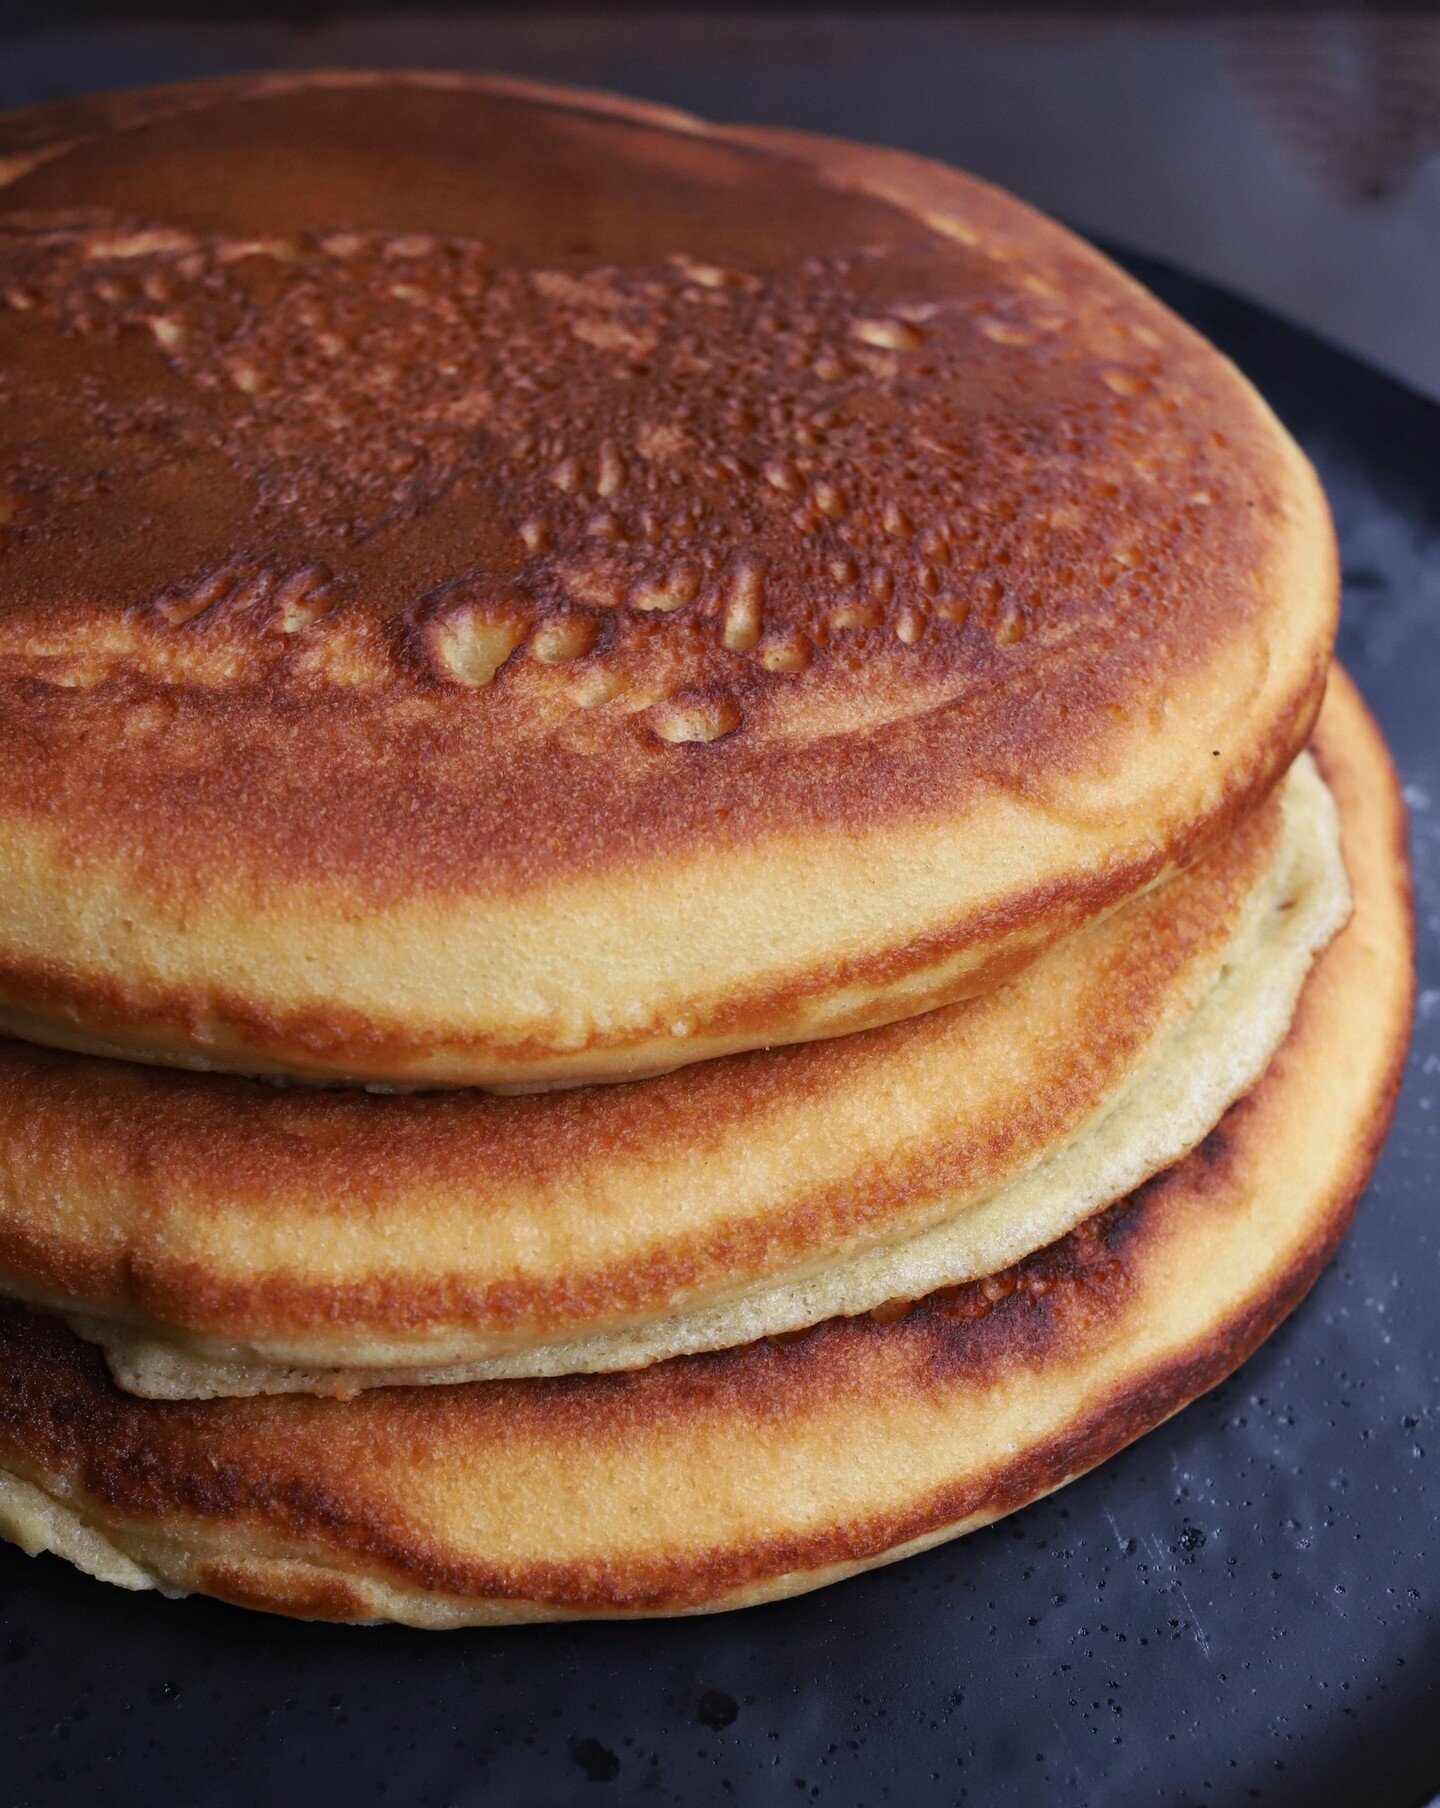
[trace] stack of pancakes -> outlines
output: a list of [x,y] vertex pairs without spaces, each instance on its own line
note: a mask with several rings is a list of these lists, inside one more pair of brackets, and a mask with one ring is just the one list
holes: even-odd
[[0,1025],[0,1527],[108,1579],[316,1616],[434,1624],[727,1607],[808,1588],[987,1522],[1085,1470],[1229,1372],[1300,1298],[1337,1242],[1384,1132],[1409,1024],[1411,952],[1401,806],[1381,737],[1331,656],[1338,594],[1333,535],[1314,473],[1229,363],[1093,250],[1001,193],[920,159],[789,134],[724,129],[613,99],[456,78],[331,75],[178,88],[49,107],[0,121]]

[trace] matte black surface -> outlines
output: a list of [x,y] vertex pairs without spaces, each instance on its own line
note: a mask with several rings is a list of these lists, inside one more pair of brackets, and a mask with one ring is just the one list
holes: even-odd
[[1391,736],[1411,798],[1422,939],[1422,1000],[1411,1070],[1393,1136],[1349,1243],[1296,1317],[1231,1381],[1128,1452],[1058,1496],[959,1544],[795,1602],[710,1620],[442,1634],[293,1625],[202,1602],[126,1595],[83,1578],[59,1562],[0,1549],[0,1802],[230,1808],[322,1802],[475,1805],[641,1802],[773,1804],[1142,1804],[1416,1804],[1440,1785],[1440,1271],[1435,1230],[1440,1018],[1440,409],[1244,302],[1168,270],[1126,260],[1250,372],[1319,464],[1336,512],[1346,559],[1344,656]]

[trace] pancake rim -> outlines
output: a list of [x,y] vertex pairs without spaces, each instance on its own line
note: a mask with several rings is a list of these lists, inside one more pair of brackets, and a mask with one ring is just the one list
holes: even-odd
[[[1029,875],[983,878],[971,836],[960,850],[950,819],[867,828],[868,868],[893,874],[894,893],[883,933],[865,925],[874,913],[855,887],[848,926],[837,919],[774,960],[768,980],[742,971],[754,937],[726,948],[737,973],[711,994],[694,977],[604,1003],[590,995],[621,969],[613,948],[592,972],[579,952],[614,906],[573,885],[553,897],[546,921],[558,936],[575,916],[574,946],[539,1020],[462,1025],[435,1006],[433,972],[410,968],[400,990],[421,997],[410,1018],[395,991],[368,999],[309,996],[294,974],[268,993],[257,973],[278,974],[302,925],[278,919],[262,932],[254,912],[215,918],[192,945],[160,906],[119,880],[92,878],[85,923],[59,928],[51,840],[6,820],[10,926],[0,937],[0,1023],[25,1036],[136,1058],[333,1078],[523,1086],[625,1077],[763,1044],[833,1035],[902,1016],[991,984],[1037,947],[1157,878],[1231,826],[1276,779],[1303,742],[1318,703],[1339,594],[1332,532],[1314,474],[1254,390],[1210,347],[1206,367],[1267,442],[1272,482],[1294,521],[1265,588],[1314,631],[1302,646],[1270,646],[1258,690],[1230,724],[1220,766],[1149,778],[1144,830],[1115,845],[1111,822],[1062,835],[1046,812],[1010,797],[988,799],[995,846],[1051,848]],[[275,77],[62,107],[48,117],[76,143],[111,120],[131,124],[149,108],[199,107],[228,96],[389,83],[498,94],[812,163],[820,181],[910,207],[934,231],[959,233],[966,209],[994,213],[1068,256],[1137,306],[1141,288],[1050,222],[968,178],[913,157],[792,134],[712,127],[663,109],[565,90],[390,73],[340,73]],[[795,894],[796,870],[785,849],[724,848],[722,858],[651,874],[650,897],[625,896],[635,934],[651,949],[677,948],[695,928],[698,897],[720,884],[753,888],[753,902]],[[452,951],[472,932],[474,915],[445,909],[403,919],[372,912],[365,933],[383,954],[371,974],[399,972],[428,934],[446,933]],[[9,122],[10,180],[45,166],[44,112]],[[812,833],[794,922],[821,925],[826,905]],[[937,861],[948,875],[935,893],[964,907],[898,926]],[[447,996],[483,997],[475,962],[450,980]],[[346,923],[321,923],[332,962],[346,939]],[[854,854],[853,834],[826,834],[835,860]],[[266,956],[249,972],[226,938]],[[180,915],[197,925],[204,911],[191,897]],[[1164,315],[1192,350],[1202,343]],[[99,942],[127,953],[94,957]],[[34,897],[20,898],[21,873]]]
[[74,1330],[102,1347],[115,1380],[128,1391],[153,1398],[191,1398],[297,1392],[343,1395],[373,1386],[454,1384],[467,1381],[608,1372],[801,1331],[822,1320],[884,1308],[890,1301],[947,1288],[1011,1266],[1175,1163],[1208,1134],[1224,1111],[1257,1081],[1286,1034],[1309,969],[1349,914],[1350,897],[1338,846],[1324,846],[1334,807],[1309,760],[1284,806],[1317,832],[1318,845],[1306,847],[1300,828],[1282,837],[1276,860],[1247,904],[1242,932],[1220,953],[1219,974],[1189,1010],[1152,1039],[1153,1060],[1128,1073],[1067,1139],[999,1183],[892,1234],[756,1280],[633,1323],[535,1341],[515,1349],[466,1357],[453,1327],[447,1336],[458,1352],[445,1362],[390,1341],[393,1367],[375,1361],[386,1341],[365,1337],[367,1359],[313,1367],[264,1350],[227,1352],[218,1339],[184,1339],[164,1325],[105,1320],[59,1307]]
[[[1234,844],[1050,954],[989,1000],[853,1041],[667,1077],[642,1089],[518,1103],[318,1098],[236,1081],[166,1076],[11,1046],[0,1050],[0,1289],[60,1314],[106,1349],[121,1385],[150,1397],[312,1391],[620,1368],[790,1330],[1005,1267],[1179,1158],[1256,1079],[1284,1034],[1310,962],[1350,908],[1333,805],[1308,758]],[[448,1129],[459,1138],[439,1168],[429,1169],[431,1139]],[[367,1133],[377,1117],[403,1138],[393,1146]],[[515,1142],[545,1149],[532,1173]]]

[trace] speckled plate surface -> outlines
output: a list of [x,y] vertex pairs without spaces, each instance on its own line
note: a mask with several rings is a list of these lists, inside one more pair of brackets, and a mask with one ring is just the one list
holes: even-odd
[[1434,1336],[1440,1257],[1433,1207],[1440,1059],[1440,409],[1292,328],[1195,280],[1128,258],[1141,277],[1242,363],[1315,459],[1330,491],[1345,554],[1346,616],[1339,650],[1390,734],[1412,805],[1421,938],[1421,1004],[1410,1074],[1390,1143],[1349,1241],[1306,1305],[1231,1381],[1117,1459],[1050,1500],[955,1545],[817,1595],[720,1619],[432,1635],[272,1622],[198,1600],[176,1603],[104,1589],[59,1563],[0,1548],[0,1734],[5,1804],[185,1802],[193,1808],[312,1802],[521,1805],[634,1800],[681,1803],[1022,1804],[1063,1798],[1092,1804],[1418,1804],[1440,1785],[1440,1742],[1431,1705],[1440,1682],[1440,1340]]

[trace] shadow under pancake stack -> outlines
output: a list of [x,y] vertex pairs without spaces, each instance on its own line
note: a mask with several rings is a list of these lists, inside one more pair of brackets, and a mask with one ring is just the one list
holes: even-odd
[[242,80],[74,102],[0,118],[0,1031],[0,1531],[113,1582],[323,1618],[436,1625],[728,1608],[817,1586],[981,1525],[1082,1473],[1229,1373],[1303,1296],[1339,1240],[1384,1134],[1408,1035],[1413,967],[1403,813],[1384,741],[1332,655],[1339,589],[1333,535],[1315,474],[1262,401],[1223,357],[1089,247],[1002,193],[919,158],[795,134],[723,128],[614,98],[454,77],[336,74]]

